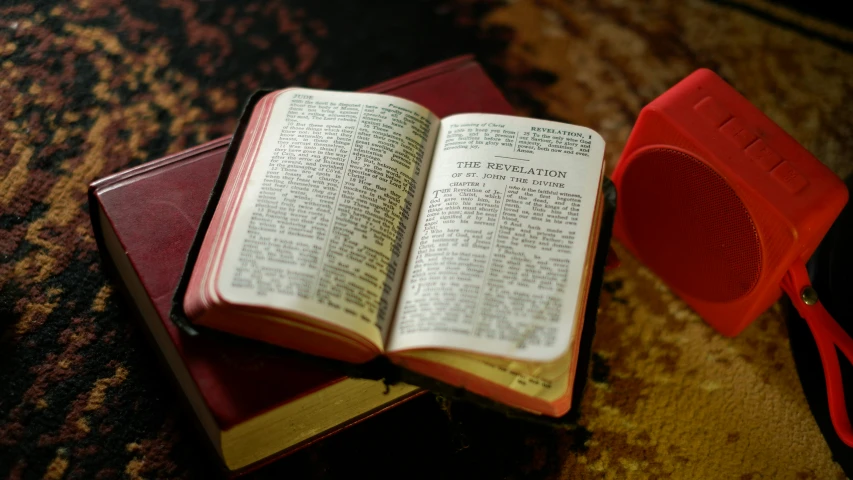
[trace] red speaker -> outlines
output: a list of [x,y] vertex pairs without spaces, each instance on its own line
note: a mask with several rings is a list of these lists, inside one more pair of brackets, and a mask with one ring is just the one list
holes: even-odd
[[[667,283],[671,289],[719,332],[733,337],[779,298],[784,288],[807,319],[816,337],[827,338],[853,359],[853,342],[816,301],[804,266],[847,201],[848,193],[842,181],[804,148],[712,71],[701,69],[693,73],[642,109],[613,175],[619,198],[613,235]],[[833,419],[843,416],[844,441],[853,446],[853,435],[843,402],[843,392],[836,389]],[[838,365],[834,348],[828,348],[834,361]]]

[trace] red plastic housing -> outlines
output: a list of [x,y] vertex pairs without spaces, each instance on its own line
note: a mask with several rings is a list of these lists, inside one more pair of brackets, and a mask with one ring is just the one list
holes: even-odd
[[840,178],[712,71],[699,69],[643,108],[612,177],[620,195],[613,235],[667,283],[669,287],[711,325],[725,335],[735,336],[782,295],[780,284],[791,264],[807,261],[847,201],[848,193]]

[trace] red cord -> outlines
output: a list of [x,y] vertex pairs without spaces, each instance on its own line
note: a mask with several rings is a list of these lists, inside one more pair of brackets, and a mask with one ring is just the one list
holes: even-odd
[[802,297],[803,289],[812,286],[804,263],[798,263],[790,267],[783,280],[781,286],[788,295],[799,313],[806,321],[815,339],[823,366],[826,384],[830,416],[837,434],[846,445],[853,447],[853,432],[847,412],[841,373],[837,354],[838,350],[853,363],[853,340],[846,332],[830,315],[819,301],[811,305],[806,304]]

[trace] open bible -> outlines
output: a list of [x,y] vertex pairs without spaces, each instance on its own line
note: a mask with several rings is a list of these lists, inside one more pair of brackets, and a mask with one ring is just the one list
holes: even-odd
[[551,416],[561,416],[569,410],[577,356],[603,208],[603,139],[591,129],[562,123],[496,114],[456,114],[441,119],[417,103],[389,95],[294,89],[269,92],[246,111],[230,171],[196,256],[188,261],[189,280],[177,306],[194,323],[315,355],[359,364],[383,355],[396,366],[514,407]]

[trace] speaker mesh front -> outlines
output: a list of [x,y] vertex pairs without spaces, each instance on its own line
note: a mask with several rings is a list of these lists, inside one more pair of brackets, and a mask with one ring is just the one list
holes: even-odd
[[699,160],[680,151],[664,148],[656,148],[639,152],[630,159],[622,178],[619,201],[626,233],[641,259],[667,283],[683,293],[705,301],[724,302],[741,298],[754,288],[761,274],[762,258],[758,234],[749,212],[735,192],[719,174]]

